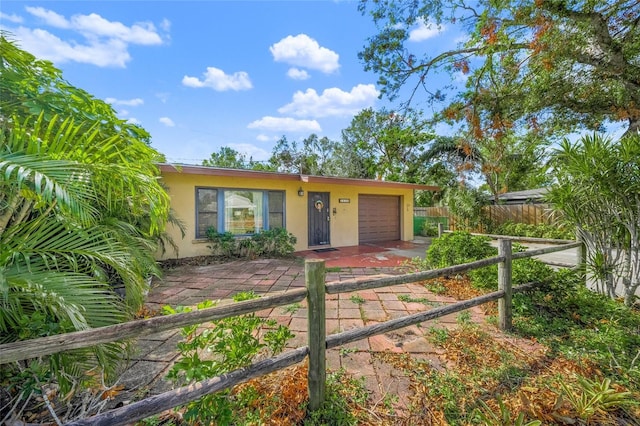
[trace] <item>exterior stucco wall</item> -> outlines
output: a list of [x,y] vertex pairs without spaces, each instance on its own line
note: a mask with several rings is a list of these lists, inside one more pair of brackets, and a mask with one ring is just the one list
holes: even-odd
[[[307,196],[309,192],[329,192],[331,217],[330,224],[330,238],[332,247],[354,246],[358,244],[358,194],[392,195],[400,197],[401,209],[401,240],[413,240],[413,189],[318,183],[313,183],[289,180],[265,179],[189,174],[174,172],[162,172],[162,180],[168,191],[174,213],[186,225],[186,234],[183,239],[178,229],[169,224],[167,231],[172,237],[179,248],[178,255],[169,248],[165,254],[158,254],[159,260],[178,257],[183,258],[210,254],[206,240],[195,239],[196,220],[195,205],[196,187],[229,188],[265,190],[285,190],[285,221],[286,229],[297,237],[296,251],[308,249],[308,228]],[[298,193],[299,188],[304,189],[304,196],[300,197]],[[349,199],[348,203],[339,203],[340,199]]]

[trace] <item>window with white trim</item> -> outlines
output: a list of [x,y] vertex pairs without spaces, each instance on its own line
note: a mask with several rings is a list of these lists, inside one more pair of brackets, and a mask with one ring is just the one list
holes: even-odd
[[246,189],[229,189],[197,187],[196,192],[196,238],[206,238],[208,229],[213,228],[218,232],[229,232],[235,235],[251,235],[267,229],[284,228],[285,224],[285,196],[284,191],[277,191]]

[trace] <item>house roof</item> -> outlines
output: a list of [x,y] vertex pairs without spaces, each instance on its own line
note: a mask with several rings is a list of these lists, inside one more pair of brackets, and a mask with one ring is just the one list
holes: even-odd
[[499,200],[509,202],[513,202],[520,201],[525,202],[528,200],[541,200],[548,191],[548,188],[538,188],[534,189],[519,191],[509,192],[501,194],[498,197]]
[[247,178],[296,181],[306,183],[315,183],[341,185],[348,185],[371,186],[386,188],[411,189],[431,191],[439,191],[440,187],[427,185],[408,183],[377,180],[308,175],[239,169],[233,169],[202,166],[161,163],[157,165],[162,173],[178,173],[208,176],[217,176]]

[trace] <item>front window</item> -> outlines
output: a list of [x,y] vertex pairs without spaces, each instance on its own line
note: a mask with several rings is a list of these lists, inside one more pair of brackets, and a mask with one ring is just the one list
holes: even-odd
[[196,238],[207,238],[207,229],[212,228],[221,233],[229,232],[235,235],[250,235],[266,229],[285,228],[285,200],[284,191],[271,191],[240,189],[196,188]]
[[263,228],[263,199],[264,193],[261,191],[248,191],[226,190],[224,193],[224,227],[225,231],[238,235],[251,234],[260,232]]
[[268,202],[269,208],[268,217],[269,225],[270,229],[280,228],[284,228],[284,191],[268,191]]
[[218,192],[216,189],[204,188],[198,188],[196,200],[196,238],[207,238],[207,230],[210,228],[218,229]]

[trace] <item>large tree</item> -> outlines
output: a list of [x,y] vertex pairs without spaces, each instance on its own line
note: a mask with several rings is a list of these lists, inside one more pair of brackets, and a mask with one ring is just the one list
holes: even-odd
[[[149,135],[144,129],[118,118],[110,106],[64,80],[60,71],[49,62],[36,59],[0,33],[0,343],[114,324],[129,317],[141,303],[147,276],[158,271],[154,258],[164,231],[169,213],[169,198],[159,182],[159,171],[155,164],[162,156],[148,145]],[[96,379],[120,354],[120,345],[114,344],[48,357],[14,365],[16,376],[45,383],[52,375],[56,377],[63,393],[81,388],[90,376]],[[122,284],[126,290],[125,301],[114,293],[113,284]],[[29,388],[25,387],[22,397],[30,398]]]
[[456,171],[461,183],[484,182],[479,186],[491,194],[496,203],[499,199],[499,194],[506,192],[522,190],[544,186],[551,182],[547,172],[545,149],[549,145],[534,134],[518,136],[511,132],[501,138],[483,138],[477,141],[463,136],[451,137],[439,137],[434,141],[420,158],[421,164],[442,164]]
[[217,151],[211,154],[209,159],[203,160],[202,165],[205,166],[225,168],[244,169],[251,168],[252,160],[247,161],[247,156],[230,147],[224,146]]
[[371,178],[382,178],[394,181],[416,181],[417,175],[411,175],[415,170],[412,166],[416,161],[428,142],[433,138],[433,134],[423,121],[420,113],[408,109],[404,114],[383,109],[377,111],[369,108],[363,110],[354,117],[349,127],[342,131],[342,150],[351,154],[347,158],[357,159],[357,167],[353,170],[361,175],[352,177]]
[[[399,95],[402,88],[410,86],[406,101],[412,101],[419,88],[425,90],[429,100],[441,104],[435,120],[463,121],[476,139],[513,129],[559,134],[582,128],[599,129],[607,122],[626,123],[627,134],[640,130],[640,8],[635,0],[481,0],[470,2],[463,0],[393,0],[369,1],[363,0],[359,7],[362,12],[370,15],[380,29],[360,54],[367,70],[372,70],[380,75],[379,82],[383,94],[393,99]],[[437,26],[456,26],[467,32],[468,38],[453,49],[421,52],[410,50],[407,41],[412,27],[417,24]],[[468,77],[465,90],[450,86],[432,87],[430,77],[437,72],[462,73]]]
[[284,135],[275,145],[268,163],[267,169],[288,173],[295,173],[315,175],[334,175],[339,174],[334,166],[336,143],[326,137],[319,137],[315,134],[311,134],[300,143],[296,141],[289,141]]

